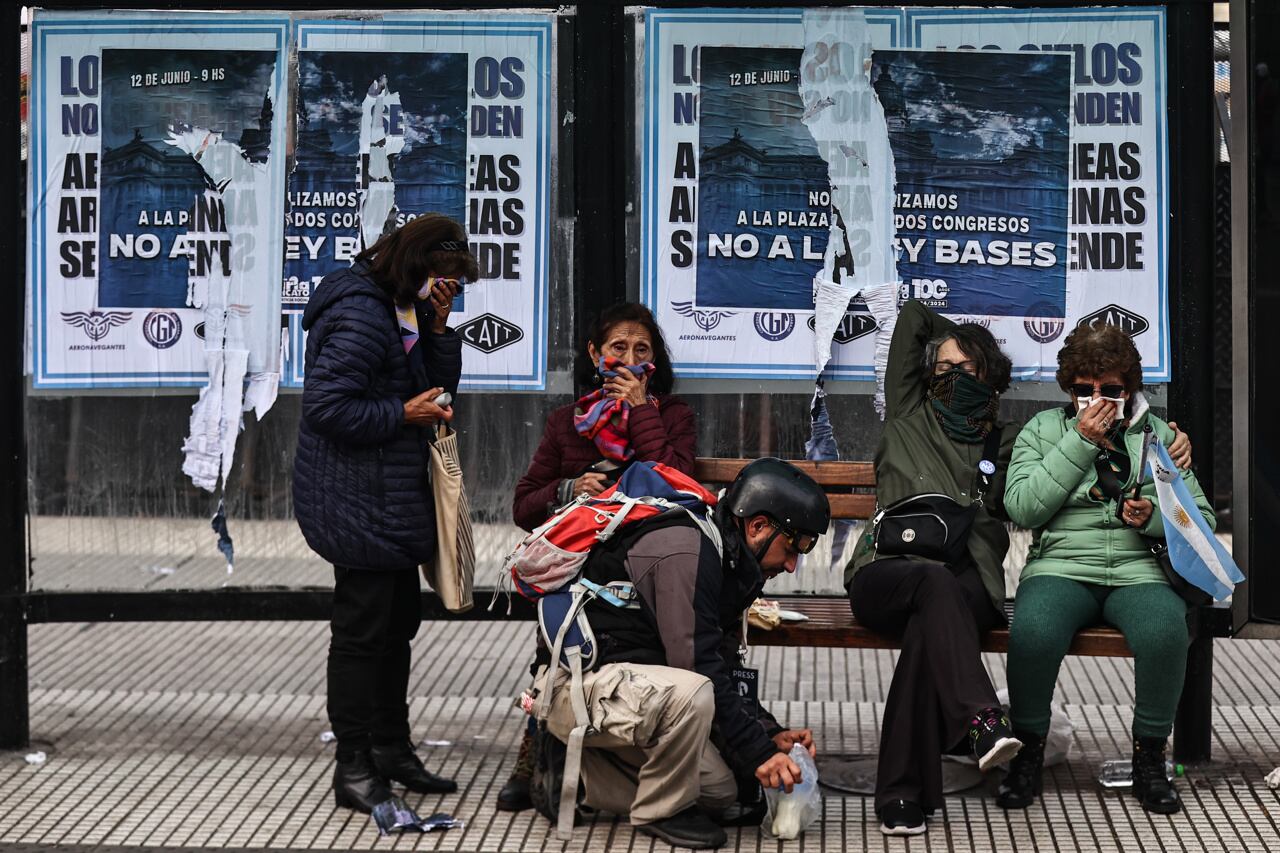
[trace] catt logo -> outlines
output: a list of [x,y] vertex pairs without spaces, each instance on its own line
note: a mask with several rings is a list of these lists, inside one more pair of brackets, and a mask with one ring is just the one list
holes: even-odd
[[[878,327],[874,318],[868,314],[854,313],[851,312],[844,314],[833,335],[833,340],[840,344],[845,344],[874,332]],[[812,316],[806,321],[810,329],[816,331],[816,318]]]
[[1095,326],[1101,323],[1116,326],[1131,337],[1136,337],[1149,329],[1149,322],[1142,316],[1115,304],[1111,304],[1081,318],[1078,322],[1078,326]]
[[464,343],[485,353],[491,353],[517,342],[523,338],[523,331],[513,323],[489,313],[485,313],[459,326],[457,330]]

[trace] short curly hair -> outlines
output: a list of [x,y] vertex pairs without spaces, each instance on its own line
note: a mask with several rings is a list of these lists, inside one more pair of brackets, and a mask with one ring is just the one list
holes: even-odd
[[1139,353],[1131,338],[1117,326],[1100,324],[1079,326],[1068,335],[1057,357],[1059,366],[1055,377],[1064,392],[1080,377],[1099,377],[1114,372],[1120,376],[1127,392],[1131,394],[1139,390],[1142,384],[1142,367]]

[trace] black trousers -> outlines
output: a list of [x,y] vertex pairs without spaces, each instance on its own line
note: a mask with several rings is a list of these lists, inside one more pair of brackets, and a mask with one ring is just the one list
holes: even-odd
[[338,759],[344,761],[373,744],[407,743],[410,737],[406,696],[410,666],[410,644],[422,620],[418,568],[384,571],[335,567],[335,582],[327,672],[327,710],[337,742]]
[[976,568],[955,574],[944,564],[889,557],[866,565],[854,576],[849,589],[852,611],[857,621],[876,632],[900,638],[902,646],[887,699],[882,725],[875,803],[877,810],[898,798],[919,804],[927,812],[943,806],[941,755],[965,742],[971,718],[980,710],[998,705],[995,690],[980,658],[980,633],[1004,622],[984,589]]

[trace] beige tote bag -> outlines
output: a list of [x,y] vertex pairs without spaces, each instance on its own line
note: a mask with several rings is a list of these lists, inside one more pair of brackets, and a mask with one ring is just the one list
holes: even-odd
[[437,541],[435,559],[430,565],[424,564],[421,568],[424,577],[450,612],[464,612],[473,608],[473,588],[475,553],[469,507],[460,466],[456,432],[441,422],[431,440],[430,461],[430,480],[434,497]]

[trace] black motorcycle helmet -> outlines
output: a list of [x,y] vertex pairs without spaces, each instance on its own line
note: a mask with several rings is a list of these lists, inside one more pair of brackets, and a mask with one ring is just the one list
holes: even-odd
[[776,531],[757,552],[757,559],[761,558],[778,535],[785,535],[799,553],[810,553],[819,537],[828,530],[831,516],[829,502],[824,491],[813,479],[785,461],[774,457],[765,457],[747,464],[729,486],[720,504],[733,516],[743,521],[757,515],[765,515],[775,523]]

